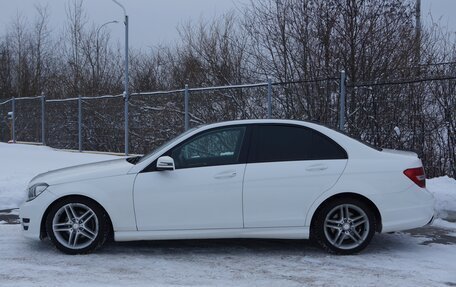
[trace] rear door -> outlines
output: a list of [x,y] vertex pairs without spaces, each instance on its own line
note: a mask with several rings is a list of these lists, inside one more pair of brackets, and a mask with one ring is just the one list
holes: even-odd
[[262,227],[291,227],[304,226],[307,210],[316,198],[335,184],[342,173],[347,162],[347,155],[344,149],[321,133],[309,128],[295,125],[267,124],[254,127],[248,162],[245,173],[243,195],[244,224],[245,228]]

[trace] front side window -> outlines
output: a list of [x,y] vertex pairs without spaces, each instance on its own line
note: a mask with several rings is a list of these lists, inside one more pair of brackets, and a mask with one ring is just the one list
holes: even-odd
[[229,127],[206,132],[193,138],[172,150],[170,156],[174,159],[176,168],[185,168],[209,166],[219,165],[234,164],[238,163],[245,132],[245,127]]
[[348,154],[336,143],[322,134],[309,128],[295,126],[273,125],[263,125],[256,128],[256,135],[255,146],[251,148],[252,156],[254,162],[269,162],[286,161],[313,160],[346,159]]

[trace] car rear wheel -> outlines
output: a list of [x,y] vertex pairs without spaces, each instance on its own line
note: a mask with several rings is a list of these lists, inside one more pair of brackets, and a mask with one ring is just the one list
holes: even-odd
[[321,208],[316,215],[316,219],[312,227],[313,239],[324,249],[332,253],[346,255],[356,253],[364,249],[370,242],[375,232],[375,217],[373,213],[365,203],[357,199],[346,199],[340,198],[330,202]]
[[46,219],[46,230],[49,237],[55,246],[60,250],[68,254],[83,254],[92,252],[102,246],[108,237],[109,233],[109,220],[105,211],[94,202],[86,198],[70,197],[62,200],[53,205]]

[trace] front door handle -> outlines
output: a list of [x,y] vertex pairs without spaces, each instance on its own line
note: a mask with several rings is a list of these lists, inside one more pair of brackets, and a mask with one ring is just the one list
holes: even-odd
[[328,169],[328,166],[327,165],[319,164],[315,164],[317,165],[312,165],[306,168],[307,171],[322,171]]
[[235,171],[224,171],[219,173],[214,176],[215,179],[222,179],[235,177],[237,174],[237,172]]

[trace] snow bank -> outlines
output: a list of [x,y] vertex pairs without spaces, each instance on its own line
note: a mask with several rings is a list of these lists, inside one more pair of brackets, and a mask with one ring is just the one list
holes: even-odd
[[25,191],[28,183],[35,175],[51,170],[75,165],[105,160],[115,158],[115,156],[61,151],[42,146],[35,146],[16,144],[10,144],[0,143],[0,210],[19,207],[21,203],[25,200],[26,195]]
[[[50,170],[74,165],[111,159],[117,156],[72,152],[56,150],[48,147],[0,143],[0,210],[19,207],[25,198],[25,190],[29,181],[37,174]],[[433,193],[436,199],[436,209],[439,214],[445,214],[446,211],[452,211],[456,212],[456,180],[445,176],[426,180],[428,189]]]
[[[452,230],[456,230],[456,223],[447,221],[440,218],[436,218],[432,224],[432,226],[433,226],[445,229]],[[456,237],[455,235],[454,237]]]
[[447,176],[429,179],[426,182],[428,190],[433,193],[436,199],[436,210],[439,212],[452,211],[456,211],[456,180]]

